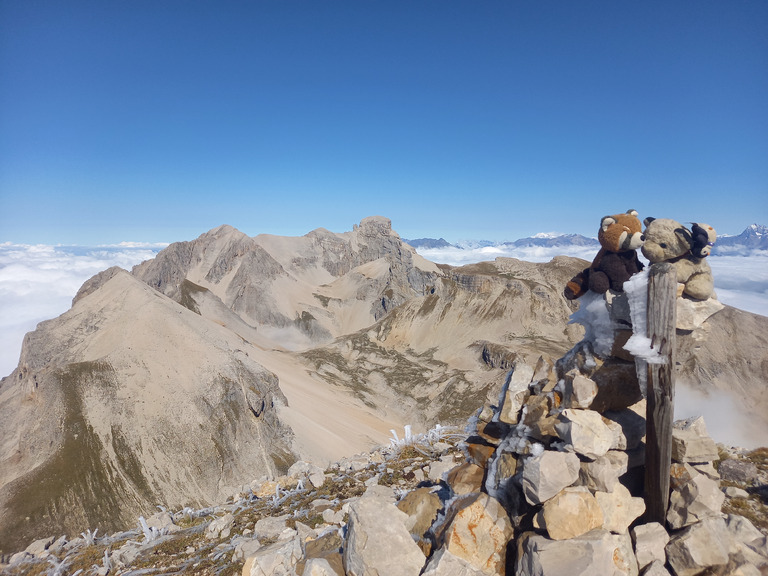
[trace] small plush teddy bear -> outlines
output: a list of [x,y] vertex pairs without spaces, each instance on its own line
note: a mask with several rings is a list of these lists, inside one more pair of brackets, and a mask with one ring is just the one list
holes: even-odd
[[692,255],[698,258],[702,258],[706,257],[711,253],[711,249],[716,240],[716,233],[713,227],[707,224],[699,223],[693,223],[691,229],[693,241],[691,251]]
[[678,283],[683,284],[683,294],[693,299],[704,300],[710,298],[713,292],[713,279],[710,267],[703,257],[692,254],[694,248],[697,254],[708,254],[708,246],[701,246],[701,235],[695,240],[692,232],[675,220],[647,218],[643,221],[646,227],[644,234],[645,241],[642,247],[642,254],[653,264],[666,261],[672,263],[676,270]]
[[623,214],[602,217],[598,238],[601,247],[589,268],[584,270],[569,281],[564,291],[564,296],[571,301],[578,298],[590,290],[603,295],[609,289],[619,292],[623,291],[623,283],[644,267],[637,256],[636,249],[643,245],[642,225],[635,210],[630,210]]

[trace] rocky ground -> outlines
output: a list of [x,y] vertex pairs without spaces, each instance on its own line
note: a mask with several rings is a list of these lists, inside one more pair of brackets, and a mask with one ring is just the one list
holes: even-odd
[[[500,547],[507,555],[475,546],[469,563],[445,546],[448,509],[463,500],[467,509],[481,507],[483,512],[468,514],[481,527],[479,542],[503,538],[509,521],[502,510],[492,510],[493,499],[482,491],[489,471],[479,464],[489,460],[480,454],[477,430],[485,427],[482,417],[468,431],[440,428],[415,437],[393,438],[391,445],[341,461],[324,470],[306,463],[296,463],[289,475],[271,480],[257,479],[227,504],[201,510],[158,511],[154,516],[137,520],[135,529],[105,536],[96,529],[74,537],[51,537],[33,543],[24,551],[2,558],[2,575],[151,575],[156,574],[243,575],[337,575],[370,573],[368,567],[377,566],[380,574],[419,574],[426,565],[425,574],[527,574],[513,546]],[[750,451],[718,445],[719,459],[715,461],[724,498],[721,517],[751,537],[755,557],[764,563],[717,566],[678,574],[729,574],[745,576],[768,574],[768,447]],[[650,555],[652,535],[634,529],[636,560]],[[665,574],[662,563],[647,564],[642,574]],[[442,564],[427,564],[428,555],[441,557]],[[638,568],[614,573],[639,574]],[[393,534],[393,527],[402,528],[401,534]]]

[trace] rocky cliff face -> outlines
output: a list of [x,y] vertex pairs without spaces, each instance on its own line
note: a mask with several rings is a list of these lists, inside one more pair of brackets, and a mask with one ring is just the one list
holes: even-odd
[[276,377],[247,356],[241,347],[242,338],[188,310],[123,271],[110,270],[94,283],[100,286],[88,294],[82,293],[70,311],[27,335],[18,368],[2,382],[0,390],[0,420],[3,424],[0,476],[0,541],[3,549],[28,539],[42,529],[75,532],[87,525],[113,529],[160,503],[175,505],[212,502],[225,496],[243,475],[259,470],[272,475],[292,463],[291,432],[277,418],[277,407],[285,401]]
[[[222,225],[190,242],[176,243],[129,273],[114,267],[85,282],[68,312],[27,335],[18,368],[0,384],[0,550],[7,551],[37,535],[117,528],[160,505],[174,507],[212,504],[259,475],[275,478],[299,458],[323,466],[386,441],[391,431],[410,424],[422,432],[435,424],[462,423],[483,402],[494,402],[512,365],[553,361],[581,339],[582,329],[567,323],[574,306],[561,296],[562,285],[585,265],[582,260],[560,257],[545,265],[503,259],[455,269],[426,261],[401,241],[386,218],[373,217],[342,235],[319,229],[299,238],[248,236]],[[761,397],[766,350],[747,346],[746,337],[729,337],[748,324],[758,346],[768,332],[763,318],[726,309],[712,317],[710,332],[693,331],[679,370],[712,386],[729,387],[748,397]],[[717,335],[717,346],[706,335]]]

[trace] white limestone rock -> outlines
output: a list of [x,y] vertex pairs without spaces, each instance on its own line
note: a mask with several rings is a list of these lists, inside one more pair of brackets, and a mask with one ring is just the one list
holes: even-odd
[[345,576],[343,572],[339,572],[331,563],[328,558],[311,558],[306,563],[304,567],[303,576]]
[[729,559],[728,549],[729,535],[724,519],[720,517],[707,517],[701,521],[691,525],[673,536],[666,547],[667,560],[677,576],[694,576],[702,572],[707,568],[727,564]]
[[436,536],[442,547],[487,575],[503,573],[506,560],[506,550],[508,542],[513,535],[513,528],[508,516],[502,505],[494,498],[484,493],[477,492],[459,498],[453,502],[446,514],[446,523]]
[[295,573],[294,569],[301,557],[301,548],[297,537],[287,540],[280,541],[259,549],[254,555],[247,558],[242,570],[242,576],[291,576]]
[[395,506],[393,491],[383,486],[369,487],[365,494],[352,504],[349,509],[349,519],[343,557],[344,568],[348,576],[417,576],[421,571],[426,561],[424,554],[413,540],[406,526],[410,517]]
[[234,524],[234,516],[230,513],[227,514],[212,521],[211,521],[206,530],[206,538],[210,539],[225,538],[229,537],[232,528]]
[[676,328],[682,330],[695,330],[701,327],[707,319],[715,313],[723,309],[724,306],[714,296],[706,300],[700,301],[695,301],[685,298],[677,298],[676,315]]
[[253,529],[256,536],[257,537],[265,540],[277,538],[283,533],[287,526],[287,521],[291,516],[287,514],[277,516],[268,516],[261,519],[256,522]]
[[616,431],[607,425],[600,414],[591,410],[566,409],[561,412],[555,428],[558,435],[563,441],[572,446],[575,452],[589,459],[593,460],[606,454],[617,441]]
[[563,405],[569,408],[575,408],[588,409],[598,392],[598,386],[592,379],[588,378],[577,371],[573,371],[566,375],[564,382],[564,398]]
[[422,575],[423,576],[487,576],[480,568],[474,566],[467,561],[460,557],[455,555],[445,548],[441,548],[431,557]]
[[666,518],[670,527],[676,529],[687,526],[710,516],[719,516],[726,496],[719,488],[719,483],[701,474],[697,474],[679,487],[673,489],[670,495],[669,505]]
[[720,459],[716,444],[708,434],[703,417],[699,416],[673,423],[672,438],[672,459],[677,462],[709,462]]
[[669,572],[666,568],[664,562],[657,560],[655,560],[645,567],[645,569],[641,572],[641,576],[671,576]]
[[532,532],[523,534],[518,540],[518,553],[515,576],[542,576],[557,575],[580,576],[638,576],[638,569],[629,534],[616,535],[600,529],[596,529],[581,536],[569,540],[557,541]]
[[603,512],[597,500],[586,487],[570,487],[564,489],[554,497],[546,501],[543,506],[542,514],[538,516],[538,521],[547,532],[551,540],[567,540],[584,534],[602,526],[604,522]]
[[632,529],[632,534],[635,552],[639,568],[642,570],[647,566],[655,562],[659,562],[663,566],[666,561],[666,555],[665,548],[669,541],[670,537],[665,528],[658,521],[645,524],[640,524]]
[[563,489],[575,483],[579,477],[580,463],[578,455],[568,452],[545,451],[537,456],[530,457],[524,461],[522,480],[523,492],[528,502],[535,505],[550,499]]
[[602,528],[617,534],[622,534],[626,533],[630,525],[645,512],[645,503],[643,499],[638,497],[633,497],[627,488],[620,483],[617,483],[611,492],[595,492],[595,498],[603,513],[603,521]]
[[611,450],[603,456],[597,458],[593,461],[581,462],[579,479],[579,483],[594,491],[611,492],[617,484],[619,477],[626,473],[628,468],[628,456],[626,452],[621,451]]

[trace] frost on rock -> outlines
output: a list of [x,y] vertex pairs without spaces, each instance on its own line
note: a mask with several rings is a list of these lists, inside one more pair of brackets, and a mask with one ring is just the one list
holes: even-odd
[[581,324],[585,330],[584,341],[591,342],[594,353],[603,357],[609,356],[614,342],[614,331],[617,327],[616,323],[611,319],[604,295],[589,291],[579,299],[580,303],[579,309],[571,315],[569,322]]

